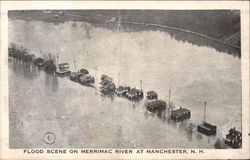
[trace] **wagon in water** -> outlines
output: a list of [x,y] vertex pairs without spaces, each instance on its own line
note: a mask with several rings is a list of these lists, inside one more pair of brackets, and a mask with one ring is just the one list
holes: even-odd
[[112,78],[106,75],[102,75],[101,77],[101,81],[107,81],[112,82],[113,81]]
[[44,65],[45,61],[43,58],[39,57],[35,59],[34,58],[33,62],[35,66],[42,67]]
[[52,73],[56,71],[56,65],[55,65],[53,60],[49,60],[45,61],[45,62],[43,66],[44,70],[45,71],[49,73]]
[[235,149],[243,147],[242,146],[242,133],[236,130],[235,127],[230,129],[228,135],[227,133],[225,143],[229,146]]
[[197,131],[200,133],[207,135],[207,136],[216,135],[217,126],[211,124],[206,122],[206,103],[205,101],[204,110],[204,119],[202,123],[197,126]]
[[58,65],[59,67],[59,69],[55,72],[57,76],[61,76],[61,77],[70,75],[71,71],[69,70],[70,66],[68,63],[62,63]]
[[89,71],[86,69],[82,68],[81,70],[80,68],[80,73],[85,74],[89,74]]
[[197,126],[197,131],[200,133],[207,135],[207,136],[216,135],[216,132],[217,126],[211,124],[204,121],[202,123]]
[[114,83],[110,81],[106,80],[104,80],[100,82],[101,87],[100,88],[100,92],[102,92],[104,94],[109,94],[115,92],[115,90],[116,88]]
[[75,82],[79,82],[79,79],[83,74],[79,72],[71,72],[70,75],[70,80]]
[[171,112],[171,119],[177,122],[180,121],[182,121],[186,119],[190,119],[191,115],[191,111],[185,108],[180,107],[179,109],[173,110]]
[[94,84],[95,80],[94,77],[93,77],[90,75],[81,75],[79,78],[79,83],[83,85],[90,86],[93,84]]
[[118,86],[120,87],[116,88],[115,92],[117,96],[126,96],[126,94],[130,89],[130,87],[126,86]]
[[130,89],[130,90],[126,92],[126,97],[130,100],[139,100],[143,98],[143,91],[135,88],[134,88]]
[[156,112],[160,113],[166,110],[166,102],[162,100],[156,100],[154,101],[148,102],[146,103],[146,107],[147,111],[151,112],[152,113],[158,113]]
[[157,101],[158,97],[158,94],[154,91],[148,91],[147,94],[147,99],[152,100],[156,99]]
[[100,92],[104,94],[104,95],[107,94],[113,94],[115,91],[116,87],[112,80],[112,78],[106,75],[102,75],[101,77],[100,88]]
[[58,65],[60,70],[68,70],[70,67],[71,66],[67,63],[61,63]]

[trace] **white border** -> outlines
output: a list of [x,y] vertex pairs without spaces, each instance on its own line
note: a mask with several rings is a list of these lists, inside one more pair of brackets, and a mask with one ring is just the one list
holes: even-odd
[[[246,159],[250,158],[249,149],[250,144],[248,135],[249,131],[249,52],[249,1],[179,1],[166,1],[168,2],[161,1],[155,2],[157,1],[129,1],[125,2],[117,1],[84,1],[86,2],[78,1],[19,1],[5,1],[1,3],[1,62],[0,72],[1,82],[1,102],[0,100],[1,108],[1,147],[0,149],[1,159],[76,159],[230,159]],[[107,154],[100,154],[54,155],[40,155],[36,154],[32,155],[23,154],[23,150],[18,149],[14,150],[8,148],[9,133],[8,104],[8,59],[7,55],[8,35],[8,19],[7,14],[8,10],[28,10],[30,9],[108,9],[172,9],[178,10],[216,9],[237,9],[241,10],[241,42],[242,54],[241,59],[242,67],[241,65],[242,73],[242,109],[243,117],[242,115],[243,147],[244,148],[235,150],[235,149],[220,150],[210,149],[204,149],[205,154],[148,154],[138,154],[128,155],[124,154],[120,155],[114,154],[111,155]]]

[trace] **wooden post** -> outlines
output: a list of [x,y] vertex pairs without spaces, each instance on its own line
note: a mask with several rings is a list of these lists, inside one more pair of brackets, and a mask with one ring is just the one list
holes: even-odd
[[56,59],[56,66],[59,71],[59,56],[57,52],[56,54],[57,58]]
[[140,84],[141,90],[142,92],[142,80],[140,80]]
[[76,65],[75,54],[73,54],[74,56],[74,67],[76,71]]
[[88,50],[86,52],[88,64],[88,67],[90,67],[90,60]]
[[206,102],[205,100],[204,109],[204,121],[206,121]]
[[98,76],[97,75],[97,69],[98,71],[97,66],[95,66],[95,79],[96,81]]
[[171,94],[171,90],[169,90],[169,108],[170,106],[170,102]]
[[116,53],[117,55],[116,48],[115,46],[114,50],[115,48],[114,53],[114,55],[112,59],[112,63],[114,63],[113,65],[115,65]]
[[143,55],[142,42],[141,40],[140,45],[141,56],[142,55]]
[[120,85],[120,72],[118,72],[118,85]]

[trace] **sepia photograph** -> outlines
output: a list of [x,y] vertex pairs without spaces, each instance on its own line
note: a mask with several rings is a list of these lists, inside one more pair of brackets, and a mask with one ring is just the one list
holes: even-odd
[[7,34],[8,39],[6,52],[0,54],[5,56],[8,102],[7,110],[8,120],[8,149],[13,150],[22,149],[24,154],[35,153],[40,149],[68,149],[87,149],[80,152],[107,153],[115,149],[115,153],[133,152],[129,149],[145,149],[145,153],[158,154],[173,151],[179,154],[190,154],[187,149],[199,149],[200,152],[207,149],[211,149],[219,151],[238,151],[243,149],[243,142],[249,143],[249,135],[244,140],[243,131],[249,130],[249,126],[244,129],[243,123],[244,111],[243,101],[244,97],[242,59],[244,58],[242,48],[243,24],[242,15],[244,11],[236,9],[111,9],[39,9],[10,9],[6,12]]
[[[240,148],[242,139],[241,134],[241,93],[240,12],[236,10],[202,11],[124,10],[22,10],[8,12],[9,60],[9,88],[10,148],[55,147],[105,148],[109,147],[116,148],[179,148],[183,147],[206,148],[222,147]],[[44,138],[54,144],[50,145],[40,139],[47,131],[55,134]],[[52,141],[51,136],[58,138]]]

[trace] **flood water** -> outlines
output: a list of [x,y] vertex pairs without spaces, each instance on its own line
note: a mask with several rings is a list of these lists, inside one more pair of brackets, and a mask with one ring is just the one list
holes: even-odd
[[[21,45],[26,48],[37,57],[45,53],[58,53],[60,62],[70,62],[72,72],[85,67],[96,79],[95,88],[82,86],[65,78],[60,78],[46,73],[34,67],[27,66],[10,58],[9,63],[9,99],[10,121],[10,148],[39,148],[43,147],[80,148],[213,148],[216,139],[225,135],[229,129],[235,126],[237,130],[241,130],[241,82],[240,59],[234,57],[224,53],[220,53],[211,48],[197,46],[172,39],[167,33],[156,31],[149,31],[125,33],[115,32],[107,29],[95,27],[88,23],[82,22],[67,22],[58,25],[38,21],[9,20],[9,41]],[[168,101],[168,91],[171,90],[171,100],[177,108],[181,106],[191,110],[191,119],[177,123],[169,120],[168,116],[164,119],[146,114],[144,105],[145,99],[135,103],[119,97],[102,97],[98,91],[101,74],[106,74],[114,78],[115,83],[139,88],[141,79],[144,92],[154,89],[159,95],[159,99]],[[190,133],[184,129],[191,123],[198,125],[203,119],[204,101],[207,101],[207,113],[206,118],[207,122],[217,125],[217,135],[213,137],[207,137],[196,132]],[[51,146],[43,142],[43,135],[47,132],[53,132],[56,136],[56,141]]]

